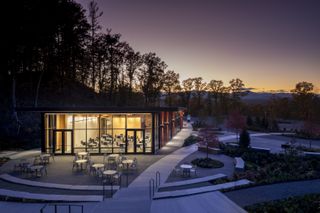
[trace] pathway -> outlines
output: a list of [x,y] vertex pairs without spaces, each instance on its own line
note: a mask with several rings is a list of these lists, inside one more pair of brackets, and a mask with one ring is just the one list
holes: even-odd
[[225,193],[226,196],[242,207],[258,203],[281,199],[287,198],[291,196],[298,196],[315,193],[320,194],[320,178],[315,180],[301,181],[282,183],[253,187],[245,189],[241,189]]
[[[196,146],[194,144],[193,146],[183,147],[164,157],[150,166],[133,181],[129,186],[118,191],[114,196],[113,200],[108,200],[97,205],[93,212],[100,212],[104,211],[115,212],[135,212],[139,213],[146,212],[150,212],[151,201],[149,197],[149,186],[148,184],[150,179],[155,177],[156,172],[159,171],[161,175],[160,183],[163,184],[170,174],[176,164],[184,158],[197,150]],[[183,129],[174,137],[168,145],[171,146],[177,146],[181,147],[184,141],[184,139],[190,135],[192,131],[190,127],[189,128]]]

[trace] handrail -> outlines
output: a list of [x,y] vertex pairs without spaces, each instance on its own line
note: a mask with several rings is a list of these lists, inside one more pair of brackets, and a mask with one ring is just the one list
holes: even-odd
[[58,207],[62,207],[64,206],[68,207],[68,213],[72,213],[72,207],[80,207],[81,209],[81,213],[85,212],[84,211],[84,209],[83,205],[71,204],[46,204],[40,209],[40,213],[44,213],[44,210],[49,206],[54,206],[54,213],[58,213]]
[[156,187],[157,189],[160,185],[160,181],[161,175],[159,171],[157,171],[156,174]]
[[152,199],[154,195],[155,191],[155,182],[153,178],[152,177],[149,181],[149,195],[150,199]]

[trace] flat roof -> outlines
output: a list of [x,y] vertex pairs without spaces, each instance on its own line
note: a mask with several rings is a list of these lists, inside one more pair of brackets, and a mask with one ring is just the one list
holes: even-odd
[[59,113],[63,112],[68,113],[74,112],[79,113],[100,113],[115,112],[113,113],[120,112],[127,112],[131,113],[138,112],[155,112],[170,111],[170,112],[186,110],[182,107],[116,107],[112,107],[108,106],[104,107],[100,106],[102,107],[18,107],[17,106],[16,111],[23,112],[34,112],[55,113]]

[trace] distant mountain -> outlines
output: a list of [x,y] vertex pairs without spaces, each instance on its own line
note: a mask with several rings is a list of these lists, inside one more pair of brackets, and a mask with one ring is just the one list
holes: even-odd
[[253,92],[249,91],[246,96],[242,97],[242,100],[245,102],[251,102],[249,103],[255,102],[253,103],[265,102],[269,100],[269,99],[273,97],[280,98],[292,98],[292,94],[290,93],[278,93],[260,92]]

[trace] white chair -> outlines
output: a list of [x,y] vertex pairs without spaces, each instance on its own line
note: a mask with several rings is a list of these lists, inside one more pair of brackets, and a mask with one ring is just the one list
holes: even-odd
[[72,169],[73,171],[75,167],[78,171],[79,167],[78,163],[75,162],[78,160],[78,156],[79,155],[75,154],[73,162],[73,165]]
[[89,168],[89,174],[96,174],[97,172],[98,171],[94,168],[96,167],[93,167],[94,162],[90,160],[88,160],[87,165],[87,171]]
[[181,171],[182,171],[180,167],[175,167],[173,170],[173,174],[177,176],[177,175],[181,175]]
[[193,173],[196,177],[197,175],[197,167],[195,164],[190,170],[190,174]]

